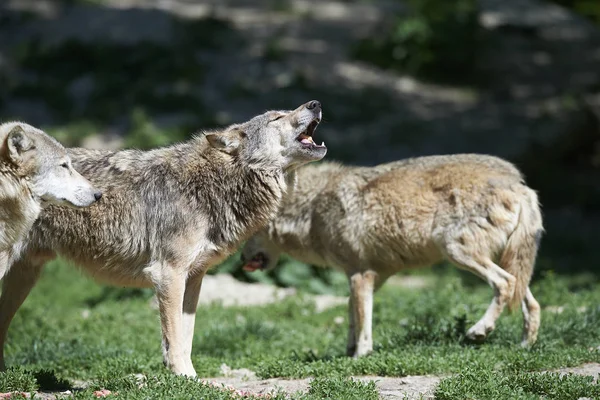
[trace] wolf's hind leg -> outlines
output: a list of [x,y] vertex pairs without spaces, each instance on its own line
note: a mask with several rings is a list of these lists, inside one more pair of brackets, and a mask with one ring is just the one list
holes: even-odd
[[0,298],[0,370],[5,370],[4,353],[4,347],[9,326],[17,311],[24,301],[38,280],[44,263],[37,264],[31,263],[22,260],[13,264],[4,278]]
[[372,327],[373,296],[392,274],[387,271],[384,273],[377,273],[371,270],[360,273],[349,274],[348,277],[350,283],[349,312],[349,329],[346,353],[349,356],[358,357],[369,353],[373,350]]
[[527,288],[526,295],[522,302],[522,306],[524,325],[522,340],[521,345],[524,347],[531,345],[536,341],[541,319],[540,310],[540,305],[533,296],[529,288]]
[[497,265],[488,258],[469,254],[464,247],[460,246],[453,247],[448,255],[449,259],[460,268],[464,269],[471,272],[485,280],[491,286],[494,291],[494,298],[481,319],[467,331],[466,336],[470,339],[476,341],[482,341],[495,327],[496,321],[513,295],[516,283],[516,278]]
[[377,273],[369,270],[364,272],[355,274],[350,277],[351,301],[354,317],[354,334],[356,347],[353,356],[358,357],[368,354],[373,350],[372,329],[373,296],[376,283]]

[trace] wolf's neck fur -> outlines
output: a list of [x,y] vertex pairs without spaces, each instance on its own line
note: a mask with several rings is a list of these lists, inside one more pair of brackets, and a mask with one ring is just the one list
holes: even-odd
[[[209,239],[218,246],[230,247],[236,246],[266,225],[276,214],[288,185],[281,168],[275,168],[271,165],[248,165],[239,158],[224,153],[211,147],[203,137],[197,137],[172,149],[184,182],[188,182],[188,189],[194,192],[200,203],[204,203],[209,214]],[[189,146],[193,146],[195,151],[189,151]]]
[[224,178],[229,181],[217,186],[214,190],[210,192],[209,203],[211,218],[211,224],[209,236],[213,242],[227,246],[235,245],[244,240],[266,225],[276,214],[287,187],[282,173],[245,168],[236,174],[232,167],[231,173],[225,173]]
[[7,251],[11,249],[15,243],[22,239],[23,237],[32,226],[39,214],[41,209],[40,205],[34,200],[28,183],[22,178],[18,176],[15,167],[0,161],[0,251]]

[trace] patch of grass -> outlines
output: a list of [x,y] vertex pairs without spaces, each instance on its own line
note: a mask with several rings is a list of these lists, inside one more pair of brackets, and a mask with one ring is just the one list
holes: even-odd
[[[92,391],[100,389],[107,389],[115,393],[115,398],[138,399],[160,398],[167,399],[200,399],[231,400],[243,398],[248,399],[256,399],[260,398],[254,395],[238,393],[221,385],[212,385],[207,383],[162,372],[143,380],[131,375],[125,376],[120,376],[116,373],[105,376],[93,382],[92,386],[84,391],[77,394],[76,398],[93,398]],[[282,394],[274,393],[272,399],[277,400],[286,399]]]
[[[539,341],[531,350],[518,346],[522,327],[520,312],[501,316],[495,330],[484,344],[476,345],[464,341],[464,333],[484,312],[492,297],[491,290],[483,284],[466,287],[453,268],[437,273],[431,288],[414,290],[386,285],[374,298],[374,354],[355,360],[345,356],[347,328],[347,307],[342,305],[316,314],[314,303],[302,293],[269,306],[224,308],[219,305],[203,306],[198,311],[194,341],[193,362],[200,377],[218,376],[222,362],[233,368],[249,368],[262,377],[318,377],[306,398],[327,398],[328,393],[348,393],[348,398],[372,398],[372,386],[343,379],[355,375],[400,376],[426,374],[465,374],[469,371],[481,379],[493,373],[503,376],[533,377],[531,385],[541,385],[571,393],[584,384],[574,378],[560,380],[555,375],[536,379],[530,372],[600,361],[600,331],[600,292],[594,287],[574,289],[567,279],[549,275],[536,282],[531,289],[542,305],[558,305],[565,309],[559,314],[543,311]],[[43,385],[33,371],[53,370],[48,381],[65,379],[91,381],[94,388],[105,388],[119,392],[119,397],[142,398],[156,390],[154,398],[181,397],[229,398],[212,388],[204,388],[193,382],[167,375],[162,364],[158,313],[148,306],[148,292],[130,294],[123,288],[111,293],[61,262],[54,262],[45,269],[42,278],[15,318],[9,332],[6,353],[8,366],[23,365],[27,370],[17,368],[0,375],[0,389],[29,391]],[[460,397],[461,381],[453,380],[444,386],[448,396]],[[140,388],[134,374],[146,375],[148,386]],[[77,398],[90,398],[91,389],[76,393]],[[534,396],[541,392],[523,388]]]
[[9,368],[6,372],[0,374],[0,392],[12,392],[16,391],[23,392],[32,392],[36,390],[53,391],[63,391],[71,388],[70,382],[62,378],[58,377],[54,371],[45,369],[33,370],[21,366]]
[[10,392],[17,391],[28,392],[35,391],[38,387],[36,380],[33,374],[22,367],[11,367],[6,372],[0,373],[0,392]]
[[530,373],[506,373],[483,369],[469,369],[453,377],[442,380],[435,393],[435,398],[440,400],[461,399],[503,399],[526,400],[541,399],[568,400],[582,398],[598,398],[600,394],[600,385],[594,383],[592,376],[583,376],[569,375],[561,376],[555,373],[534,374]]

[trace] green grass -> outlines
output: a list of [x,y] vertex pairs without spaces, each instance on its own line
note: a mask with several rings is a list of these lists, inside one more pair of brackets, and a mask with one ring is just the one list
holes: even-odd
[[[344,357],[347,330],[346,307],[341,306],[316,314],[313,302],[302,294],[268,306],[251,308],[211,306],[199,308],[194,343],[193,362],[200,377],[218,376],[220,364],[225,363],[233,368],[249,368],[262,377],[317,377],[308,393],[297,398],[376,398],[375,387],[344,378],[355,375],[399,376],[425,374],[459,374],[442,381],[436,396],[445,399],[478,398],[538,398],[557,392],[556,398],[575,398],[576,393],[596,393],[597,387],[586,379],[575,377],[563,378],[550,374],[541,376],[530,372],[600,361],[600,307],[600,292],[594,286],[573,291],[571,287],[582,287],[576,279],[568,280],[550,274],[534,284],[533,291],[542,305],[559,305],[565,308],[559,315],[543,311],[539,342],[530,350],[520,348],[521,314],[505,314],[499,319],[497,328],[483,345],[473,345],[464,339],[465,330],[482,315],[491,299],[491,290],[482,285],[465,285],[454,270],[435,269],[439,272],[430,290],[415,290],[386,286],[375,296],[374,317],[374,354],[357,360]],[[17,315],[10,329],[6,352],[8,366],[13,368],[6,374],[0,374],[0,391],[32,391],[39,387],[45,390],[69,387],[69,382],[80,380],[93,383],[90,388],[76,393],[76,397],[89,398],[94,388],[105,388],[119,392],[119,398],[167,397],[172,398],[231,398],[230,393],[169,375],[162,366],[158,314],[147,305],[152,291],[108,288],[95,284],[72,268],[57,262],[47,267],[40,281]],[[148,377],[147,385],[140,389],[132,375],[140,373]],[[336,316],[345,318],[341,324],[335,322]]]
[[302,397],[307,400],[340,399],[375,400],[379,398],[375,385],[373,381],[365,383],[346,378],[339,377],[335,377],[330,379],[322,378],[317,378],[311,382],[311,386],[309,390],[308,396]]
[[503,399],[524,400],[547,398],[558,400],[569,400],[583,397],[590,398],[598,398],[600,394],[600,385],[593,383],[593,377],[570,375],[561,376],[555,373],[538,374],[528,373],[503,373],[490,370],[477,370],[469,369],[453,377],[449,378],[442,381],[436,391],[436,398],[441,400],[448,399],[474,399]]

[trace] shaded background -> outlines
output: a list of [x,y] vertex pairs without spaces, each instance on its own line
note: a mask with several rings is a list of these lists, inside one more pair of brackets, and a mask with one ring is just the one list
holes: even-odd
[[[18,119],[43,128],[69,146],[116,149],[123,147],[149,148],[185,139],[196,131],[245,120],[268,109],[288,109],[313,98],[323,102],[325,118],[316,138],[328,142],[328,158],[366,166],[411,156],[465,152],[489,153],[507,158],[524,171],[529,185],[539,191],[547,228],[536,273],[584,274],[587,285],[599,281],[598,249],[600,232],[600,4],[598,0],[407,0],[403,1],[217,0],[3,0],[0,4],[0,121]],[[235,256],[219,269],[241,279],[270,280],[285,285],[303,285],[316,292],[342,281],[337,275],[283,259],[281,268],[268,274],[248,275],[240,270]]]

